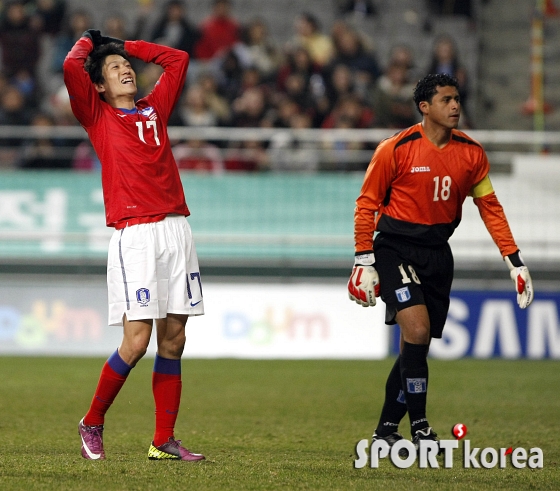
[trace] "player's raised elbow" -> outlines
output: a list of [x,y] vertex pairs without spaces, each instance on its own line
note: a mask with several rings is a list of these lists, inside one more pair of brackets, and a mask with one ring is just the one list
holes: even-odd
[[63,69],[63,73],[71,73],[79,70],[82,68],[83,64],[82,62],[74,57],[69,53],[64,60],[62,67]]
[[190,56],[188,52],[180,50],[179,53],[180,59],[182,64],[185,68],[186,69],[188,67],[190,59]]

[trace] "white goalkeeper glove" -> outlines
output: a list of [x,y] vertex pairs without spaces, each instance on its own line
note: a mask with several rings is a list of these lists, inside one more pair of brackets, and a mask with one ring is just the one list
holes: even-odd
[[534,294],[532,280],[527,267],[525,265],[519,251],[515,253],[508,255],[504,259],[510,271],[510,276],[514,283],[517,293],[517,302],[520,308],[524,309],[530,305],[533,299]]
[[348,283],[348,288],[349,298],[359,304],[365,307],[376,305],[376,296],[379,296],[379,279],[378,274],[374,266],[375,260],[373,252],[368,252],[364,253],[360,253],[355,256],[355,261],[353,270]]

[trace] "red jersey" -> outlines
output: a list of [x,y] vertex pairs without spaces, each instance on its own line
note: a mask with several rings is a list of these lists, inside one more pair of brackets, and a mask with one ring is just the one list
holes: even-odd
[[[462,206],[466,198],[479,183],[485,183],[489,169],[489,162],[482,146],[459,130],[452,130],[451,139],[445,147],[439,148],[429,141],[419,123],[381,142],[374,154],[367,171],[360,195],[357,199],[355,213],[355,252],[372,251],[374,231],[400,236],[407,241],[427,246],[436,246],[446,243],[460,222],[462,215]],[[475,193],[475,200],[484,222],[503,255],[511,254],[517,249],[501,207],[488,180],[482,192]]]
[[64,78],[69,94],[73,113],[85,129],[100,160],[102,168],[102,182],[107,226],[114,226],[126,219],[163,216],[170,214],[189,215],[177,166],[173,156],[167,132],[168,119],[183,90],[189,58],[186,52],[142,41],[125,41],[125,49],[130,55],[145,62],[160,65],[164,71],[150,94],[138,101],[132,110],[114,108],[101,99],[83,65],[94,46],[89,38],[80,38],[64,60]]

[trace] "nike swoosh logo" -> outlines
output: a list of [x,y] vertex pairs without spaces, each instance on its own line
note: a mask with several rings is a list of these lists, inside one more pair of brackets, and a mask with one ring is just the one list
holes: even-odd
[[121,117],[125,117],[128,115],[124,114],[117,113],[118,116]]
[[199,301],[194,303],[192,302],[190,303],[191,307],[194,307],[200,303],[201,303],[202,300]]
[[178,411],[174,411],[166,410],[166,413],[174,415],[174,414],[178,414]]
[[80,434],[81,438],[83,447],[90,458],[90,459],[95,460],[100,459],[101,455],[102,454],[95,454],[90,451],[86,443],[81,435]]

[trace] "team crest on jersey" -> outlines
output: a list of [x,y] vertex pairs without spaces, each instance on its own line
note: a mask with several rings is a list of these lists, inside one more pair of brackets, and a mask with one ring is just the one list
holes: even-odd
[[139,113],[151,120],[155,120],[157,119],[157,115],[154,110],[154,108],[150,106],[141,110],[139,110]]
[[396,290],[395,291],[397,298],[397,300],[401,303],[403,303],[409,300],[410,300],[411,296],[408,287],[404,287]]
[[136,296],[137,300],[141,307],[147,307],[150,300],[150,293],[149,289],[145,288],[141,288],[136,291]]

